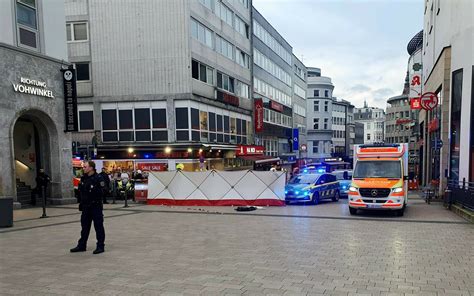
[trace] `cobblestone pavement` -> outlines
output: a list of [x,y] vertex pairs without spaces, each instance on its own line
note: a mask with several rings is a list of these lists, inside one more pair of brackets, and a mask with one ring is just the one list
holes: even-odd
[[49,219],[38,219],[42,209],[15,210],[15,224],[13,228],[0,229],[0,295],[7,295],[287,295],[474,295],[474,227],[443,208],[439,203],[427,204],[413,197],[404,217],[395,217],[389,213],[363,214],[353,218],[347,212],[347,200],[313,206],[303,205],[264,209],[246,213],[237,213],[231,208],[162,207],[137,205],[124,209],[119,205],[107,205],[105,212],[106,240],[106,253],[93,255],[96,234],[92,231],[88,252],[71,254],[68,249],[75,246],[80,231],[79,216],[76,206],[48,208]]

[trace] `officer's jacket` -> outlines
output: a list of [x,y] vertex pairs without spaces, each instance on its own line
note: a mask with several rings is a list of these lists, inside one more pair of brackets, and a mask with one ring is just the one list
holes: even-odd
[[79,193],[79,201],[81,206],[102,205],[104,191],[105,189],[105,183],[101,177],[96,173],[90,176],[86,175],[82,176],[80,183],[78,187]]

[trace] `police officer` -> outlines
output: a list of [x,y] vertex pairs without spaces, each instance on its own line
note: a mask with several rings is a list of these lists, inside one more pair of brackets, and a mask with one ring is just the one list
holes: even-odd
[[82,252],[86,251],[87,242],[92,222],[94,222],[94,228],[96,232],[97,246],[93,253],[94,254],[99,254],[104,252],[105,231],[103,224],[103,206],[102,202],[105,189],[105,184],[101,177],[95,172],[95,163],[91,160],[83,162],[83,168],[84,174],[81,179],[79,186],[79,210],[82,211],[81,220],[81,236],[76,247],[70,250],[72,252]]

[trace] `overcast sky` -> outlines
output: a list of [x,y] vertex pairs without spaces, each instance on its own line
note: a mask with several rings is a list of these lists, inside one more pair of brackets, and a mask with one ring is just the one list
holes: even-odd
[[293,47],[293,52],[306,66],[321,68],[322,75],[331,77],[335,87],[334,96],[350,101],[357,107],[362,107],[365,98],[369,105],[385,108],[387,99],[402,93],[407,67],[408,55],[406,47],[411,38],[423,28],[423,0],[253,0],[253,5]]

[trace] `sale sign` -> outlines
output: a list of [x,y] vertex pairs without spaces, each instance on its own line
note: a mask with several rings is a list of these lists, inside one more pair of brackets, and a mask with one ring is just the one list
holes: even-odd
[[137,163],[137,169],[143,171],[165,171],[166,169],[166,165],[163,163]]

